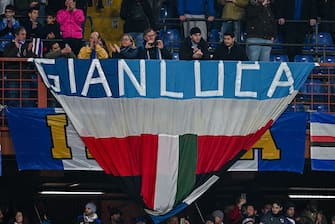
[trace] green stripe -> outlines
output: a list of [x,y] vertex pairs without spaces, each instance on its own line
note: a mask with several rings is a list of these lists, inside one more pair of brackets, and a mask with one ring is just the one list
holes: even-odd
[[180,203],[193,189],[194,185],[196,181],[196,168],[198,152],[197,147],[197,135],[190,134],[186,134],[179,137],[179,161],[178,174],[177,187],[177,191],[175,199],[175,205]]

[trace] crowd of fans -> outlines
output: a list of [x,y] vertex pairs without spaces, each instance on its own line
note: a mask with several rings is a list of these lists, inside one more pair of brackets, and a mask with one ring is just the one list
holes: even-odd
[[[60,7],[63,1],[59,1],[58,7],[53,1],[33,0],[5,0],[0,6],[0,10],[4,7],[3,16],[0,25],[0,55],[7,57],[30,57],[32,52],[37,56],[49,58],[65,57],[90,58],[163,59],[171,59],[171,49],[166,49],[166,43],[159,39],[157,34],[159,19],[155,14],[156,8],[165,5],[172,13],[168,16],[174,16],[179,19],[183,27],[184,38],[179,49],[179,59],[184,60],[201,59],[208,60],[213,58],[219,60],[239,60],[270,61],[271,46],[278,34],[282,35],[285,43],[295,43],[302,44],[307,33],[313,30],[318,17],[327,20],[333,20],[335,5],[335,1],[319,0],[271,0],[178,0],[166,1],[136,0],[123,0],[121,5],[120,16],[124,21],[124,34],[121,40],[121,45],[106,43],[97,30],[91,34],[89,42],[84,45],[83,33],[86,11],[90,1],[86,0],[64,0],[64,7]],[[208,51],[208,29],[212,28],[215,24],[221,28],[221,45],[214,51]],[[41,38],[44,43],[43,54],[38,54],[30,43],[32,38]],[[301,53],[301,46],[290,46],[285,50],[292,62],[294,56]],[[238,46],[236,42],[240,40],[241,33],[246,33],[246,48]],[[320,26],[320,29],[334,33],[332,24]],[[290,20],[301,21],[308,21],[308,23],[286,22]],[[20,47],[26,42],[30,42],[25,49]],[[224,19],[218,23],[215,18]],[[4,2],[11,3],[3,7]],[[15,44],[10,45],[10,38]],[[15,47],[17,51],[14,56]]]
[[[215,210],[206,215],[201,213],[191,216],[191,217],[182,213],[173,216],[163,222],[165,224],[244,224],[322,224],[335,223],[335,216],[326,216],[323,211],[319,209],[317,201],[309,201],[302,210],[298,210],[295,204],[289,201],[284,204],[278,201],[263,204],[260,208],[257,208],[255,204],[246,202],[248,201],[244,198],[239,198],[235,204],[228,205],[223,208]],[[78,224],[102,224],[103,222],[96,205],[92,202],[87,202],[82,213],[78,215],[74,215],[73,220],[69,221],[69,223]],[[124,216],[119,208],[108,208],[108,223],[113,224],[123,224],[127,223],[136,224],[141,224],[152,223],[152,221],[147,215],[143,215],[131,218]],[[0,207],[0,224],[29,224],[29,215],[22,210],[17,210],[10,212],[6,207]],[[37,214],[42,216],[38,218],[40,224],[52,224],[53,222],[52,217],[48,217],[47,214]]]

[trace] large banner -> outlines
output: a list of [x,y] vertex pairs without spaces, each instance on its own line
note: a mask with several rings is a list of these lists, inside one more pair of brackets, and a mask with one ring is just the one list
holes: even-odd
[[304,112],[287,112],[282,114],[269,130],[259,139],[245,155],[230,168],[230,171],[285,171],[303,173],[304,165],[305,158],[304,158],[306,138],[306,127],[308,114]]
[[314,63],[276,63],[205,61],[125,60],[64,60],[33,59],[44,82],[62,106],[84,143],[105,172],[122,177],[126,188],[145,204],[147,212],[153,216],[156,223],[184,208],[195,200],[219,179],[218,171],[229,168],[231,162],[241,155],[243,150],[248,150],[261,137],[292,101],[314,66]]
[[311,154],[311,160],[312,170],[331,171],[335,171],[335,115],[331,114],[313,113],[311,116],[310,134]]
[[[64,113],[63,109],[45,108],[18,108],[10,107],[5,109],[16,154],[19,170],[102,170],[88,151],[77,132],[75,131],[71,122]],[[304,166],[304,159],[307,117],[307,113],[299,112],[285,112],[281,116],[272,126],[251,148],[242,158],[233,165],[230,171],[285,171],[302,173]],[[72,157],[68,159],[63,159],[67,153]]]

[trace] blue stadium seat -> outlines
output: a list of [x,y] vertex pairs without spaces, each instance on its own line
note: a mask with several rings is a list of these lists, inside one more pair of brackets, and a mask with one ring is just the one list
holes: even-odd
[[179,60],[179,53],[177,52],[173,52],[172,55],[172,60]]
[[294,58],[294,62],[314,62],[314,59],[312,55],[296,55]]
[[316,42],[316,40],[319,45],[332,45],[333,43],[333,41],[330,33],[326,32],[320,32],[320,34],[319,32],[317,36],[315,33],[312,34],[311,41],[312,44],[315,44]]
[[292,103],[290,104],[289,104],[286,110],[286,112],[303,112],[305,111],[304,106],[304,104],[302,103]]
[[161,30],[159,35],[161,40],[163,40],[164,44],[165,47],[174,48],[179,48],[181,40],[181,38],[180,33],[178,29],[167,29],[164,31],[165,30]]
[[209,34],[208,40],[209,44],[209,47],[215,49],[220,45],[220,33],[219,29],[212,29]]
[[324,56],[326,57],[322,56],[320,59],[320,63],[335,63],[335,56]]
[[289,60],[287,55],[280,54],[278,55],[270,55],[270,61],[277,62],[288,62]]
[[328,105],[326,104],[313,104],[312,109],[317,111],[318,112],[328,112]]

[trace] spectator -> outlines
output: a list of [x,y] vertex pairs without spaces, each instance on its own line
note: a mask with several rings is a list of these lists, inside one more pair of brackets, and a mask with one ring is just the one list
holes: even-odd
[[[17,61],[12,63],[8,63],[7,67],[14,71],[9,71],[5,74],[6,78],[6,87],[12,89],[9,91],[7,91],[7,97],[9,100],[5,103],[10,106],[19,106],[20,91],[19,89],[20,87],[24,89],[22,92],[23,105],[31,107],[36,106],[34,101],[30,99],[32,80],[32,73],[28,70],[31,69],[28,64],[24,64],[23,68],[25,69],[20,76],[18,70],[18,65]],[[14,41],[6,45],[4,51],[4,57],[23,58],[36,57],[32,51],[32,43],[26,43],[26,31],[24,27],[21,26],[15,29],[15,37]],[[23,78],[25,80],[19,80]]]
[[190,36],[185,39],[181,45],[179,51],[179,59],[182,60],[208,60],[210,59],[210,55],[208,49],[208,44],[203,38],[201,34],[201,30],[197,27],[193,27],[190,31]]
[[36,38],[41,38],[43,34],[43,30],[42,25],[37,21],[38,15],[39,17],[39,12],[37,8],[33,7],[28,10],[28,20],[25,20],[21,25],[25,27],[27,34],[27,39]]
[[214,224],[223,224],[224,213],[220,210],[216,210],[212,212],[212,215],[214,219]]
[[12,224],[27,224],[28,222],[24,215],[23,211],[22,210],[18,210],[13,214],[15,214],[14,218],[8,223]]
[[101,220],[99,219],[97,214],[96,213],[96,206],[94,203],[90,202],[85,205],[85,209],[83,214],[77,217],[77,224],[101,224]]
[[[206,14],[205,9],[207,8],[209,17],[206,19],[210,22],[214,21],[215,15],[214,0],[178,0],[178,9],[179,19],[183,22],[184,32],[184,37],[187,37],[191,28],[194,27],[199,27],[203,35],[204,40],[207,40],[207,28],[206,21],[185,21],[188,19],[199,19],[204,20]],[[207,2],[207,7],[206,5]]]
[[224,39],[222,44],[215,50],[213,58],[215,60],[230,60],[243,61],[247,61],[248,59],[244,48],[240,46],[235,42],[235,38],[233,33],[226,32],[224,35]]
[[[302,44],[307,33],[310,28],[316,25],[317,9],[316,0],[301,0],[297,1],[287,0],[281,0],[276,3],[278,14],[278,21],[279,25],[282,25],[284,30],[283,37],[285,43],[296,44]],[[301,54],[302,48],[301,46],[288,46],[287,49],[287,53],[290,61],[294,61],[294,55]],[[286,20],[309,20],[308,24],[304,24],[300,22],[299,23],[295,22],[287,23]]]
[[150,28],[145,31],[144,32],[144,48],[142,45],[139,49],[139,58],[148,59],[170,59],[173,57],[172,56],[169,51],[165,48],[162,40],[158,40],[156,32],[152,29]]
[[137,46],[141,46],[144,42],[143,37],[143,32],[148,29],[156,27],[153,21],[153,15],[151,6],[147,0],[123,0],[121,5],[120,16],[125,22],[124,25],[124,33],[130,34],[135,40]]
[[305,209],[302,211],[301,216],[299,222],[299,223],[304,224],[315,224],[317,219],[318,204],[317,201],[312,200],[307,204]]
[[139,58],[138,52],[138,48],[136,47],[133,39],[131,35],[127,34],[123,34],[122,38],[121,39],[121,46],[119,46],[115,44],[110,44],[110,48],[111,48],[113,53],[112,57],[114,58],[131,59],[135,59]]
[[24,58],[33,57],[35,56],[32,51],[32,43],[29,43],[29,45],[26,41],[26,31],[24,27],[21,26],[15,29],[15,37],[14,41],[6,45],[4,51],[4,57],[20,57]]
[[110,212],[111,224],[120,224],[124,223],[122,221],[122,216],[121,211],[117,208],[112,208],[111,210],[110,208],[109,214]]
[[214,217],[212,215],[208,215],[205,220],[205,224],[214,224]]
[[335,224],[335,217],[334,214],[331,218],[331,224]]
[[72,51],[72,50],[69,45],[65,44],[67,45],[62,49],[61,50],[60,46],[58,42],[54,42],[50,44],[52,45],[51,46],[50,51],[44,56],[47,58],[53,59],[58,58],[76,58],[76,56]]
[[271,212],[269,212],[265,215],[262,218],[261,223],[264,224],[285,224],[286,222],[285,216],[282,214],[282,210],[283,208],[280,202],[273,202]]
[[315,224],[327,224],[327,220],[325,216],[324,216],[322,211],[320,210],[317,212]]
[[46,21],[47,21],[46,26],[45,24],[43,38],[46,39],[59,39],[63,38],[61,36],[59,24],[57,23],[55,14],[49,13],[48,13]]
[[237,199],[235,204],[234,205],[233,209],[228,212],[227,217],[227,224],[240,224],[242,220],[243,217],[242,212],[242,207],[246,202],[245,196],[242,197],[242,196]]
[[273,206],[269,203],[265,203],[263,206],[263,208],[261,210],[261,215],[262,217],[267,214],[267,213],[271,211],[272,207]]
[[249,222],[251,218],[254,224],[259,224],[260,222],[259,215],[258,217],[257,212],[254,205],[252,204],[247,204],[246,207],[246,211],[243,221],[242,219],[242,223],[245,222],[245,224]]
[[81,48],[79,53],[78,56],[79,59],[96,59],[94,58],[103,59],[107,59],[108,57],[108,53],[104,48],[103,43],[100,36],[98,32],[92,32],[90,36],[90,39],[89,46],[86,46]]
[[[15,37],[15,35],[14,30],[18,27],[20,26],[19,21],[17,21],[14,17],[15,13],[15,9],[13,5],[7,5],[5,8],[5,14],[0,24],[0,38],[3,39],[14,39]],[[3,54],[4,48],[9,42],[10,41],[1,41],[0,50],[0,56],[4,55]]]
[[247,14],[246,18],[247,22],[247,51],[249,59],[253,61],[270,61],[271,46],[267,46],[266,44],[271,44],[274,40],[276,33],[276,23],[269,4],[269,0],[254,0],[256,1],[248,4],[247,10]]
[[[222,35],[227,32],[233,32],[235,37],[239,39],[240,35],[241,27],[241,21],[244,17],[245,13],[245,9],[247,6],[249,1],[247,0],[218,0],[218,3],[222,5],[223,7],[221,19],[227,20],[222,22],[221,32],[221,36]],[[223,41],[223,36],[220,37],[221,41]]]
[[286,209],[285,215],[288,222],[288,224],[294,224],[296,223],[295,218],[295,205],[292,203],[287,203],[285,210]]
[[7,217],[8,219],[7,214],[7,208],[3,207],[0,207],[0,224],[7,224]]
[[84,14],[82,10],[76,8],[76,1],[74,0],[66,0],[65,3],[66,9],[62,9],[58,11],[56,18],[57,22],[59,23],[61,32],[65,43],[69,44],[75,54],[77,55],[82,45],[83,32],[83,28],[82,27],[85,20]]

